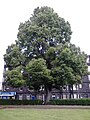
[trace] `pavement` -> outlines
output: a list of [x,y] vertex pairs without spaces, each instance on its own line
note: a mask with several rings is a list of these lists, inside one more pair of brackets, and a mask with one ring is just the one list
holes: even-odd
[[90,106],[78,106],[72,105],[74,106],[67,106],[69,105],[66,106],[62,105],[64,106],[60,105],[0,105],[0,109],[13,109],[17,108],[21,109],[19,108],[24,109],[90,109]]

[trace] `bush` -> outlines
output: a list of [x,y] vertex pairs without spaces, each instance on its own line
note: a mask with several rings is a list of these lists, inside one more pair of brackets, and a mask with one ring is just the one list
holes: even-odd
[[73,99],[59,100],[49,100],[51,101],[47,104],[54,105],[90,105],[90,99],[86,98],[88,99]]
[[42,101],[40,100],[2,100],[1,98],[0,103],[0,105],[41,105],[42,103]]
[[[73,99],[59,100],[61,99],[57,100],[50,100],[48,103],[48,105],[84,105],[82,106],[86,105],[86,106],[90,105],[90,99],[88,98],[86,99]],[[0,105],[42,105],[43,102],[40,100],[14,100],[10,99],[8,100],[4,100],[0,99]]]

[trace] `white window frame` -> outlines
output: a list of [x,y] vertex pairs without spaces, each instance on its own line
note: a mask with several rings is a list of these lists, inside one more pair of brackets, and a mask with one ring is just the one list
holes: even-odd
[[81,89],[82,88],[82,84],[79,84],[79,88]]
[[73,90],[77,90],[77,85],[75,83],[73,86]]
[[90,72],[90,66],[88,66],[88,72]]
[[89,56],[87,59],[87,63],[89,63]]
[[19,95],[19,100],[22,100],[23,99],[23,95]]
[[89,84],[89,90],[90,88],[90,82]]
[[30,100],[30,95],[26,95],[26,99],[29,100]]
[[90,82],[90,75],[88,75],[88,79]]
[[77,94],[74,94],[74,99],[77,99]]
[[66,90],[68,90],[68,84],[66,87]]
[[66,94],[63,94],[63,99],[66,99]]

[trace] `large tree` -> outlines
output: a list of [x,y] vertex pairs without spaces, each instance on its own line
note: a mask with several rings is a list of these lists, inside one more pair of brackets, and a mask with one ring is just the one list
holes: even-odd
[[[86,75],[87,71],[86,59],[86,55],[82,52],[81,52],[79,48],[76,48],[76,46],[71,44],[70,41],[72,32],[71,29],[69,22],[66,22],[63,18],[59,17],[57,13],[55,13],[53,9],[49,7],[40,7],[42,8],[37,7],[34,11],[32,15],[29,20],[24,23],[20,23],[18,30],[19,30],[17,37],[19,39],[16,41],[16,45],[12,46],[12,45],[8,47],[4,56],[4,59],[6,63],[6,68],[7,66],[10,71],[17,69],[17,67],[21,66],[21,70],[23,71],[22,75],[26,82],[27,86],[31,87],[31,84],[34,89],[40,89],[40,87],[44,85],[44,87],[46,94],[46,99],[50,99],[49,98],[47,93],[54,87],[58,88],[59,89],[65,85],[72,85],[76,83],[82,79],[82,76]],[[8,79],[8,81],[14,80],[15,79]],[[21,80],[21,77],[20,79],[17,80]]]

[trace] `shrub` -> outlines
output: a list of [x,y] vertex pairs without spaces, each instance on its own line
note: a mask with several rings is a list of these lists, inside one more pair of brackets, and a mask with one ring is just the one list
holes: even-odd
[[42,103],[42,101],[40,100],[0,100],[0,105],[41,105]]
[[59,100],[49,100],[51,101],[47,104],[54,105],[90,105],[90,99],[88,98],[86,99],[73,99]]

